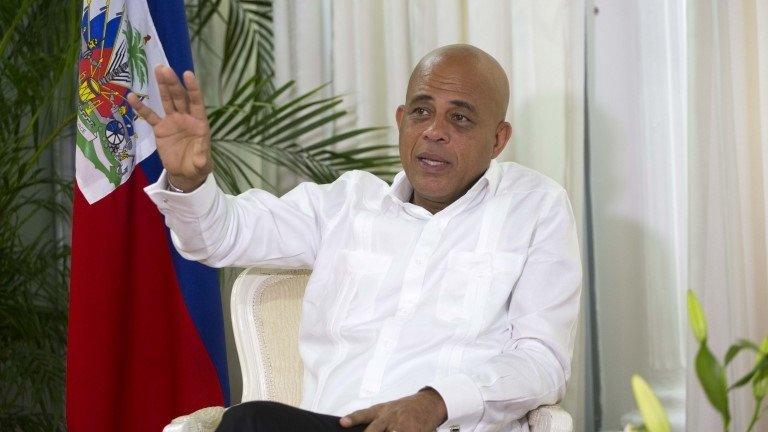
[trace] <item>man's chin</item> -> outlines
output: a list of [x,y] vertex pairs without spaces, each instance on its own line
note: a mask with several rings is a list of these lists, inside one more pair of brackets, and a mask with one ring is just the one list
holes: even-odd
[[414,173],[418,179],[424,184],[435,184],[435,187],[445,187],[454,173],[453,167],[450,165],[433,170],[425,169],[420,166],[414,167]]
[[414,185],[414,195],[434,203],[441,203],[446,201],[450,195],[448,192],[451,188],[443,183],[438,184],[426,184]]

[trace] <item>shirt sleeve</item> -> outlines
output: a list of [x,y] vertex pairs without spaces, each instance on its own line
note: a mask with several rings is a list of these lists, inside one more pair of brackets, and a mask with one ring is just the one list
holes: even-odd
[[438,379],[429,385],[441,394],[446,404],[449,419],[438,430],[474,430],[479,423],[504,425],[523,417],[538,406],[557,403],[564,395],[567,381],[570,376],[570,365],[574,345],[581,289],[581,267],[575,222],[569,202],[564,190],[553,195],[547,210],[543,212],[536,226],[524,268],[514,288],[508,311],[508,321],[511,329],[510,338],[498,355],[472,369],[471,373],[453,375]]
[[342,188],[345,181],[341,179],[331,185],[319,185],[312,183],[303,183],[280,198],[260,189],[252,189],[237,196],[227,195],[218,187],[213,175],[209,175],[202,185],[190,193],[177,193],[166,190],[167,181],[164,169],[157,182],[146,187],[145,191],[164,216],[174,245],[183,257],[214,267],[238,266],[243,267],[255,266],[297,268],[311,268],[314,263],[328,209],[341,204],[344,195],[332,190]]

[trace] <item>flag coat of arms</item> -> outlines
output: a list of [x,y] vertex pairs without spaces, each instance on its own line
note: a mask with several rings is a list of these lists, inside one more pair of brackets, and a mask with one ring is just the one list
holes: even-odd
[[206,406],[227,405],[229,391],[218,275],[214,269],[183,259],[175,249],[160,213],[142,190],[157,180],[162,170],[151,127],[132,110],[125,97],[132,91],[157,112],[163,112],[153,71],[156,65],[169,64],[179,75],[193,66],[182,0],[84,0],[80,25],[81,54],[78,66],[78,90],[76,154],[76,182],[74,194],[67,369],[67,428],[73,432],[112,430],[125,431],[161,430],[172,418]]
[[156,83],[151,75],[150,65],[168,64],[145,1],[131,1],[129,9],[125,1],[91,0],[85,2],[81,24],[81,56],[78,66],[78,88],[76,177],[82,193],[92,203],[106,196],[127,180],[135,166],[154,151],[154,139],[151,127],[137,116],[125,99],[131,91],[144,99],[157,112],[162,112]]

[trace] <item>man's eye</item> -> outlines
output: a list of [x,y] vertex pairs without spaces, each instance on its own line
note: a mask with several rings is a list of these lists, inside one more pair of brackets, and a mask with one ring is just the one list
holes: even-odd
[[453,114],[452,117],[454,121],[462,123],[470,122],[469,118],[466,117],[466,116],[459,114]]
[[423,116],[428,115],[428,111],[424,108],[419,107],[412,109],[412,114],[414,114],[418,116]]

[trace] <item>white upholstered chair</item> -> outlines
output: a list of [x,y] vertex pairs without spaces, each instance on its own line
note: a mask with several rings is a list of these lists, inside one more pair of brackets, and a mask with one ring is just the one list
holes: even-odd
[[[243,272],[235,281],[231,301],[231,309],[234,333],[243,379],[242,401],[269,400],[296,406],[300,403],[301,395],[302,365],[298,351],[298,335],[301,301],[310,271],[262,269],[252,268]],[[223,407],[209,407],[176,419],[164,428],[164,432],[211,432],[215,430],[224,411]],[[557,406],[544,406],[532,411],[527,415],[531,432],[572,432],[572,420],[569,414]]]

